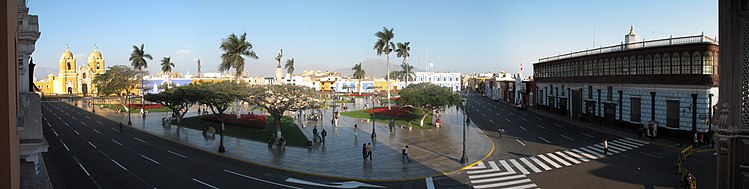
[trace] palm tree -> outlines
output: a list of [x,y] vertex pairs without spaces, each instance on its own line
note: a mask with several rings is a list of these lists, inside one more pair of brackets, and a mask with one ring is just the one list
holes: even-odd
[[239,78],[243,72],[245,63],[245,57],[257,60],[258,58],[256,54],[252,49],[253,47],[251,43],[246,40],[246,32],[239,36],[232,34],[227,38],[223,40],[220,47],[224,52],[221,56],[222,60],[220,64],[219,71],[228,71],[232,68],[236,69],[235,70],[235,79],[238,83]]
[[288,75],[289,73],[289,78],[291,78],[295,68],[294,67],[294,60],[293,58],[291,59],[287,59],[285,66],[285,70],[286,68]]
[[353,72],[354,70],[353,77],[356,79],[358,79],[358,85],[357,90],[360,95],[361,93],[361,81],[365,76],[366,73],[365,72],[362,67],[361,63],[357,63],[359,64],[355,64],[355,65],[352,69]]
[[163,59],[161,61],[161,69],[165,74],[170,73],[171,73],[172,69],[175,65],[172,61],[171,63],[171,58],[169,57],[163,57]]
[[408,86],[408,84],[407,83],[409,78],[412,79],[416,78],[415,77],[415,72],[414,74],[413,69],[414,67],[408,64],[401,64],[401,67],[402,71],[399,72],[402,78],[406,79],[406,86]]
[[[141,47],[139,48],[135,45],[133,45],[133,51],[129,59],[131,61],[131,65],[136,69],[143,72],[143,68],[147,68],[147,63],[146,59],[152,60],[152,56],[149,54],[145,53],[144,48],[144,44],[141,44]],[[139,90],[141,94],[141,113],[144,119],[145,119],[144,108],[143,110],[144,104],[144,98],[143,77],[141,77],[140,87],[141,89]]]
[[377,31],[374,35],[378,38],[373,48],[377,53],[377,55],[382,55],[383,53],[386,55],[387,67],[387,71],[388,75],[386,77],[387,85],[388,105],[388,109],[390,109],[391,104],[390,100],[391,96],[390,92],[391,84],[389,79],[390,71],[389,55],[392,51],[395,46],[391,41],[394,37],[393,29],[392,28],[388,30],[386,27],[383,27],[383,31]]
[[397,57],[401,58],[402,56],[403,60],[401,67],[403,70],[404,75],[405,79],[405,85],[408,86],[408,82],[410,77],[410,74],[413,73],[409,68],[410,67],[408,64],[407,59],[410,55],[410,48],[409,46],[410,42],[406,42],[404,43],[397,43],[396,53]]

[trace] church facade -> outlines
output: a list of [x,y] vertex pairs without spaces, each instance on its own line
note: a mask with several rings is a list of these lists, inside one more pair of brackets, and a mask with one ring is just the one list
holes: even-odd
[[93,80],[96,76],[105,72],[105,60],[100,52],[95,45],[94,51],[90,53],[85,65],[76,68],[77,59],[69,49],[68,46],[62,54],[59,61],[59,68],[60,70],[57,76],[50,74],[45,79],[34,83],[43,95],[59,95],[64,94],[82,96],[93,94],[97,94],[96,87],[93,83]]

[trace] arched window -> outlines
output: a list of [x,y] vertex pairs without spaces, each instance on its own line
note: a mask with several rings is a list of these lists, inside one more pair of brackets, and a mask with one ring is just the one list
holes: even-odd
[[615,75],[622,75],[622,61],[621,57],[617,57],[616,60],[615,64],[616,68],[616,70],[614,74]]
[[630,59],[630,64],[629,62],[630,70],[630,75],[636,75],[639,69],[641,69],[642,68],[638,66],[638,61],[642,61],[641,60],[637,60],[637,58],[633,56],[631,56]]
[[708,51],[704,53],[703,58],[703,70],[702,68],[703,73],[701,74],[705,74],[709,75],[712,74],[713,70],[712,68],[713,66],[713,61],[712,63],[713,57],[713,53],[710,51]]
[[662,74],[671,74],[671,59],[669,54],[664,54],[662,58]]
[[639,75],[645,74],[644,73],[644,69],[645,67],[643,55],[642,57],[641,55],[637,57],[637,62],[636,67],[637,65],[637,70],[636,74]]
[[70,70],[71,68],[71,66],[69,62],[67,64],[66,62],[67,68],[67,70]]
[[691,61],[690,60],[690,56],[688,52],[684,52],[682,55],[681,60],[681,64],[680,62],[681,68],[681,74],[690,74],[690,65]]
[[82,78],[85,79],[86,77],[86,73],[82,73]]
[[662,60],[660,54],[656,54],[653,59],[653,74],[661,74],[661,69],[662,65],[661,62]]
[[649,74],[647,75],[653,74],[653,68],[652,57],[651,55],[647,55],[645,58],[644,65],[644,74]]
[[693,52],[691,63],[691,74],[702,74],[702,55],[700,52],[694,51],[696,52]]
[[672,55],[670,68],[672,74],[681,74],[680,66],[681,64],[680,57],[678,53],[675,53]]
[[96,64],[96,69],[102,69],[100,68],[100,64],[98,61]]

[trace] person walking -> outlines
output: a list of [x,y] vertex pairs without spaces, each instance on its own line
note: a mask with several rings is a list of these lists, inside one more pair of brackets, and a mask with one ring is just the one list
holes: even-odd
[[356,123],[354,126],[354,130],[355,136],[358,136],[358,127]]
[[408,156],[408,145],[407,145],[403,147],[402,150],[402,161],[403,161],[407,160],[409,164],[410,162],[410,158]]
[[323,128],[321,132],[322,140],[322,141],[324,144],[326,140],[325,139],[325,138],[327,134],[326,130]]
[[603,149],[604,153],[604,155],[607,155],[608,149],[608,142],[606,138],[604,141]]
[[367,155],[367,144],[365,144],[367,143],[363,144],[362,151],[362,155],[364,160],[366,160],[368,156]]
[[502,135],[506,133],[506,131],[507,130],[503,129],[503,127],[500,127],[499,131],[498,129],[499,137],[502,138]]
[[366,148],[367,150],[367,155],[369,158],[369,160],[372,160],[372,157],[373,151],[371,143],[368,143]]
[[313,135],[316,136],[317,136],[318,132],[316,125],[313,129]]

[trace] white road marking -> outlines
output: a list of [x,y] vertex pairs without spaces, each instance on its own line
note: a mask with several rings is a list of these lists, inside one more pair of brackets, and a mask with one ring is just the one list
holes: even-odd
[[573,163],[578,164],[582,163],[581,162],[576,160],[576,159],[573,158],[560,151],[558,151],[554,153],[558,155],[558,156],[566,159]]
[[168,152],[175,155],[183,158],[187,158],[187,157],[181,154],[174,152],[170,150],[167,150]]
[[584,146],[586,147],[582,147],[579,149],[585,152],[589,153],[600,158],[604,157],[604,155],[603,155],[600,153],[598,153],[602,151],[599,151],[600,149],[593,148],[588,146]]
[[536,126],[543,129],[547,129],[545,127],[538,124]]
[[590,159],[583,157],[571,151],[567,150],[563,151],[569,156],[571,156],[578,159],[583,161],[584,162],[590,161]]
[[90,119],[90,117],[88,116],[84,116],[88,119]]
[[94,129],[93,130],[93,131],[99,134],[101,134],[98,130]]
[[427,189],[435,189],[432,177],[427,177],[426,180]]
[[113,142],[121,146],[123,145],[117,141],[113,139],[112,138],[112,142]]
[[547,170],[547,171],[552,169],[552,168],[543,163],[543,162],[534,156],[532,156],[528,158],[530,159],[540,166],[545,170]]
[[[478,170],[472,171],[467,171],[468,174],[478,174],[490,172],[500,171],[499,167],[497,166],[495,162],[491,161],[489,161],[488,164],[490,165],[491,169]],[[469,178],[471,177],[470,175]]]
[[160,164],[160,163],[144,155],[141,155],[142,157],[156,164]]
[[525,144],[518,139],[516,139],[517,142],[524,146],[527,146]]
[[527,131],[527,129],[521,126],[517,126],[520,128],[524,130],[525,131]]
[[560,163],[565,164],[563,165],[568,166],[572,165],[572,164],[558,157],[552,153],[548,153],[544,155],[547,156],[559,162]]
[[77,120],[77,118],[73,117],[69,117],[75,120]]
[[594,138],[594,136],[584,133],[581,133],[581,134],[590,138]]
[[547,140],[542,137],[537,137],[540,139],[546,142],[547,143],[551,144],[551,142]]
[[494,113],[498,116],[502,116],[498,113]]
[[485,117],[487,116],[483,113],[481,113],[483,117]]
[[128,171],[127,170],[127,169],[119,163],[116,161],[112,159],[111,161],[117,165],[124,170]]
[[520,119],[527,122],[529,120],[526,119],[521,117]]
[[562,166],[558,164],[546,157],[542,154],[539,154],[538,157],[539,157],[545,161],[545,162],[550,164],[556,168],[561,168]]
[[67,145],[60,139],[60,141],[63,145],[67,151],[70,151]]
[[525,158],[519,158],[525,165],[536,173],[538,173],[542,171],[539,169],[528,160]]
[[63,122],[65,125],[69,127],[69,124],[65,122]]
[[99,121],[95,121],[101,125],[102,125],[104,124]]
[[301,189],[301,188],[288,185],[286,185],[269,181],[253,177],[249,176],[243,174],[228,170],[225,169],[224,172],[230,173],[238,176],[254,180],[267,183],[269,184],[278,185],[276,186],[281,186],[289,188]]
[[494,121],[490,119],[489,121],[493,123],[494,123]]
[[75,133],[80,136],[80,133],[76,130],[74,130]]
[[508,119],[504,119],[508,122],[512,122]]
[[52,130],[55,136],[59,137],[58,133],[54,130]]
[[573,140],[573,139],[562,134],[561,136],[564,138],[568,139],[569,140]]
[[82,125],[87,126],[84,122],[81,122]]
[[[496,177],[492,178],[475,180],[471,180],[472,185],[473,184],[477,184],[489,182],[494,182],[506,180],[521,178],[526,177],[523,175],[510,175],[512,176]],[[505,172],[503,173],[507,173],[509,172]]]
[[509,161],[514,165],[516,169],[517,169],[522,173],[525,175],[529,174],[531,173],[522,166],[514,159],[510,159]]
[[109,128],[117,132],[118,132],[120,131],[114,128]]
[[556,123],[553,124],[556,126],[562,128],[563,128],[565,127]]
[[508,163],[504,160],[500,160],[500,162],[502,165],[502,166],[506,168],[508,172],[513,173],[513,174],[516,173],[513,169],[511,169]]
[[90,174],[80,162],[78,162],[79,165],[86,174],[90,177],[91,175]]
[[139,141],[143,143],[147,143],[147,142],[136,137],[133,137],[134,139]]
[[89,141],[88,142],[92,147],[97,148],[96,146]]
[[194,178],[192,178],[192,180],[199,183],[211,188],[215,189],[219,189],[219,188],[204,182]]
[[575,152],[584,156],[590,159],[597,159],[599,158],[595,156],[590,154],[577,149],[571,149],[571,151]]

